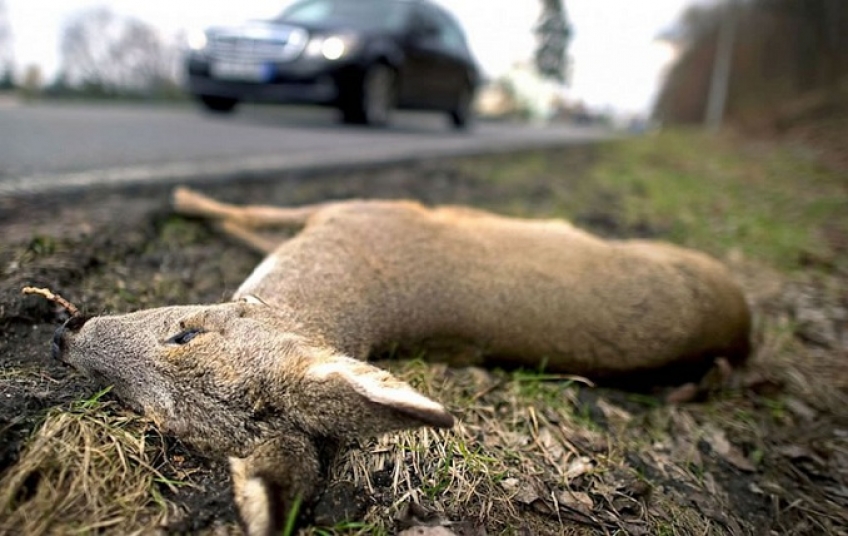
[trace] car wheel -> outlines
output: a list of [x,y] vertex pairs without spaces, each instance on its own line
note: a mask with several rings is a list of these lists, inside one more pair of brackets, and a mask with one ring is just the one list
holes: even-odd
[[212,96],[201,96],[200,100],[204,107],[209,111],[217,113],[229,113],[233,111],[238,103],[238,100],[233,98]]
[[466,129],[470,124],[472,116],[472,89],[466,85],[457,96],[457,100],[453,108],[449,112],[449,116],[453,127],[458,130]]
[[396,105],[397,91],[397,78],[394,70],[383,64],[375,64],[365,72],[357,97],[352,104],[343,109],[343,113],[345,122],[381,126],[387,124]]

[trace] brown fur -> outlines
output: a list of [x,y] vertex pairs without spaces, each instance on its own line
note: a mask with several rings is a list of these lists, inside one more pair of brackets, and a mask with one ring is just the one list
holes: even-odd
[[397,344],[473,347],[480,361],[488,365],[518,365],[599,378],[654,372],[670,366],[697,366],[722,356],[739,363],[749,352],[750,313],[741,291],[721,264],[705,255],[664,243],[603,241],[558,220],[536,221],[513,219],[462,207],[429,208],[408,201],[348,201],[290,209],[271,207],[232,207],[181,189],[174,193],[177,211],[222,220],[224,229],[260,251],[271,248],[250,229],[271,226],[303,227],[297,235],[276,248],[236,292],[233,303],[169,307],[81,321],[56,333],[59,358],[114,386],[116,393],[170,432],[199,447],[231,456],[235,498],[249,534],[265,534],[279,526],[296,497],[310,499],[320,481],[328,452],[349,439],[424,425],[450,427],[454,419],[438,404],[414,392],[408,385],[364,361],[370,353]]

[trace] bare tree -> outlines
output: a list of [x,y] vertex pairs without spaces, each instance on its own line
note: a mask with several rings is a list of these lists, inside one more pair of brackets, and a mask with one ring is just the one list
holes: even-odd
[[64,28],[61,39],[61,64],[60,71],[63,78],[71,85],[81,85],[102,83],[110,78],[106,70],[109,63],[107,49],[98,37],[100,31],[109,26],[113,18],[112,13],[105,8],[80,13],[70,20]]
[[0,90],[5,89],[9,89],[14,86],[14,77],[13,73],[14,67],[14,55],[11,26],[4,1],[0,0]]
[[173,70],[171,64],[174,60],[173,48],[163,40],[153,27],[137,19],[121,17],[106,8],[98,8],[82,12],[69,21],[64,29],[61,40],[62,56],[60,72],[63,79],[68,85],[106,93],[130,93],[151,94],[166,86],[173,85]]
[[543,9],[535,30],[537,41],[537,47],[535,53],[535,63],[538,70],[544,77],[553,79],[562,82],[566,82],[567,65],[566,54],[571,35],[571,30],[568,24],[562,0],[542,0]]
[[166,62],[165,46],[154,29],[138,20],[130,19],[125,22],[122,33],[111,48],[111,56],[118,67],[117,71],[120,77],[120,86],[127,88],[148,92],[154,90],[165,78],[167,69]]
[[[666,121],[692,123],[701,122],[708,110],[709,95],[714,95],[711,116],[715,125],[720,115],[732,123],[751,125],[785,125],[791,110],[807,110],[843,99],[842,85],[848,77],[848,2],[843,0],[724,0],[717,3],[695,5],[686,12],[677,29],[681,54],[665,79],[655,110],[656,116]],[[733,25],[739,27],[734,36]]]

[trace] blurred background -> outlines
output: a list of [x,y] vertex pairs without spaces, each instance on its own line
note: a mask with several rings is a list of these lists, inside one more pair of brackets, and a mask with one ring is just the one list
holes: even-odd
[[[475,72],[470,108],[486,127],[474,129],[478,142],[450,140],[477,152],[501,143],[504,148],[598,138],[587,130],[516,130],[521,123],[545,128],[553,125],[588,126],[639,134],[674,125],[697,125],[714,132],[724,126],[761,137],[788,136],[816,143],[836,162],[847,161],[842,145],[848,120],[848,2],[841,0],[657,0],[637,3],[624,0],[553,0],[519,1],[436,0],[461,25],[479,76]],[[62,102],[89,104],[99,101],[144,105],[193,103],[200,94],[190,88],[187,59],[200,38],[205,47],[209,28],[236,28],[245,21],[273,19],[294,2],[281,0],[247,0],[223,3],[185,1],[178,4],[145,0],[0,0],[0,107]],[[49,172],[107,168],[144,163],[227,156],[268,154],[280,145],[263,133],[201,121],[200,114],[178,120],[138,112],[137,116],[118,119],[101,109],[84,115],[104,128],[85,131],[81,117],[58,119],[20,111],[0,117],[0,134],[11,140],[0,153],[0,177],[22,177]],[[413,146],[393,152],[397,156],[430,147],[437,153],[436,140],[415,139],[410,135],[442,131],[428,122],[395,122],[391,140],[372,133],[375,147],[397,144],[402,131]],[[266,109],[250,121],[280,127],[336,124],[326,116],[303,120],[296,114],[275,116]],[[386,123],[383,112],[372,121],[360,106],[338,105],[347,123]],[[298,135],[305,145],[336,145],[337,140],[290,133],[279,142],[290,148]],[[447,111],[458,131],[466,126],[461,104],[441,103],[437,111]],[[216,96],[202,103],[213,112],[230,112],[235,100]],[[129,152],[117,142],[142,133],[149,133]],[[195,110],[167,107],[171,114],[190,114]],[[458,85],[449,100],[464,98]],[[222,141],[244,138],[244,145]],[[197,135],[176,134],[181,127]],[[240,68],[240,59],[228,67]],[[354,87],[341,92],[358,93]]]
[[[189,86],[189,56],[211,39],[208,28],[238,28],[244,21],[273,19],[294,2],[281,0],[247,0],[223,3],[134,0],[0,0],[0,109],[18,108],[0,116],[0,135],[7,139],[0,151],[0,179],[17,178],[21,184],[4,187],[10,191],[35,185],[29,176],[155,163],[272,154],[282,147],[291,152],[319,146],[337,146],[338,154],[388,146],[393,158],[420,153],[473,152],[597,139],[608,134],[573,127],[592,127],[637,134],[675,125],[697,125],[714,132],[724,126],[760,137],[788,136],[813,143],[839,164],[848,161],[843,148],[848,120],[848,3],[843,0],[656,0],[636,3],[625,0],[555,0],[515,1],[439,0],[435,2],[455,17],[465,34],[470,57],[479,69],[471,78],[473,100],[466,106],[479,121],[473,141],[459,138],[433,139],[444,128],[422,120],[394,122],[392,130],[366,134],[372,137],[368,147],[356,145],[365,131],[328,131],[320,137],[286,127],[324,127],[337,124],[328,116],[302,116],[302,106],[286,112],[243,112],[240,120],[214,123],[186,105],[200,99],[209,111],[230,112],[235,101],[227,96],[205,99]],[[366,93],[361,77],[340,93],[352,93],[348,103],[337,105],[346,123],[386,123],[386,113],[366,114],[360,94]],[[457,130],[465,130],[462,86],[455,86],[447,100],[430,110],[447,112]],[[134,105],[134,115],[117,116],[104,109],[79,108],[102,102]],[[46,108],[33,110],[36,104],[66,103],[78,107]],[[261,125],[278,127],[275,137],[251,127]],[[445,73],[429,73],[423,80],[441,78]],[[523,124],[539,127],[533,132],[516,128]],[[240,79],[226,85],[252,86]],[[240,58],[227,67],[242,69]],[[208,61],[198,68],[206,74],[210,68]],[[170,169],[157,175],[175,175]]]
[[[498,0],[482,4],[474,0],[439,0],[442,5],[455,14],[466,30],[470,45],[491,85],[507,93],[509,102],[499,103],[499,91],[482,92],[485,113],[515,112],[547,118],[565,103],[604,113],[648,114],[656,95],[659,78],[676,55],[678,44],[661,38],[677,26],[684,10],[698,3],[692,0],[661,0],[638,6],[621,0],[534,1],[528,2]],[[93,0],[1,0],[0,5],[0,70],[5,88],[18,87],[30,93],[44,93],[53,96],[75,92],[167,98],[178,98],[181,79],[180,55],[191,32],[214,25],[233,25],[247,19],[267,19],[276,15],[292,2],[277,0],[249,0],[232,3],[189,2],[174,3],[140,0],[101,1]],[[551,49],[540,54],[553,64],[539,71],[535,58],[543,42]],[[565,24],[553,23],[560,17]]]
[[[665,122],[699,123],[706,120],[711,81],[715,85],[717,50],[729,55],[726,119],[751,127],[767,128],[810,105],[817,92],[838,88],[848,73],[848,18],[843,0],[658,0],[637,3],[624,0],[558,0],[514,1],[438,0],[463,24],[487,82],[478,96],[477,109],[483,115],[508,115],[546,121],[566,116],[599,117],[613,121],[660,119]],[[177,3],[143,0],[0,0],[0,87],[5,94],[16,91],[30,98],[79,96],[109,98],[180,99],[182,78],[181,57],[189,33],[213,25],[232,25],[247,19],[275,17],[290,2],[278,0],[248,0],[219,3],[185,1]]]

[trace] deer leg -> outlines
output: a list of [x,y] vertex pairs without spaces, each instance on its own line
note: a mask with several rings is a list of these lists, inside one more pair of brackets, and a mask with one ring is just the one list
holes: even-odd
[[280,242],[268,239],[233,221],[225,219],[217,223],[216,227],[228,236],[234,239],[238,242],[263,255],[267,255],[272,252],[279,246]]
[[182,187],[174,190],[172,203],[176,212],[180,214],[233,222],[244,228],[253,228],[251,229],[282,227],[303,227],[310,216],[328,204],[317,204],[294,208],[287,208],[257,205],[238,206],[219,202],[192,190]]

